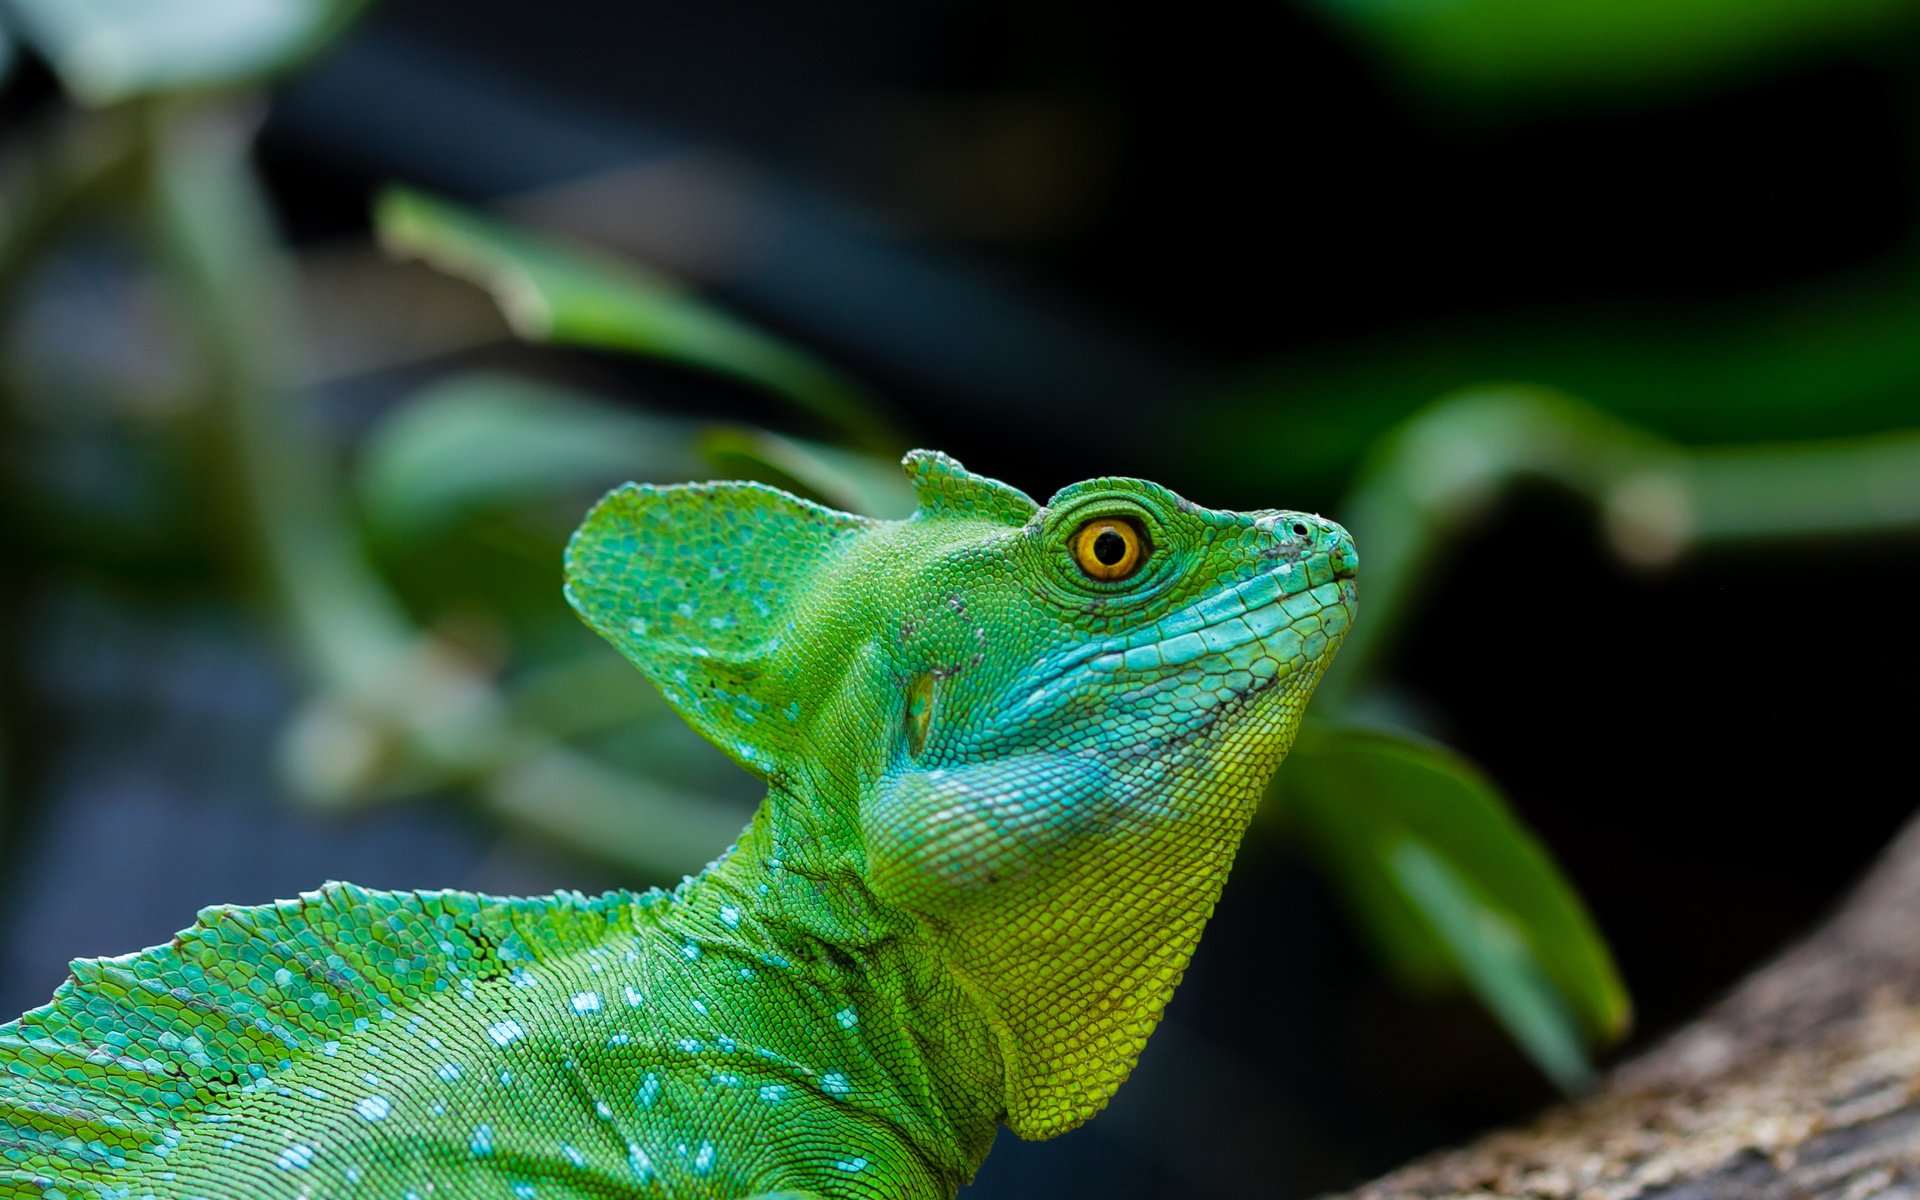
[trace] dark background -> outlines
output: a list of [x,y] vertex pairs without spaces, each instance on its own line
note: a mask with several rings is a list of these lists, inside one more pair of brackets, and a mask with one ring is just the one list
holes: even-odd
[[[271,93],[256,155],[288,238],[305,254],[365,240],[370,197],[391,179],[535,217],[679,270],[740,312],[815,349],[875,386],[910,436],[1039,495],[1095,473],[1141,473],[1214,506],[1336,507],[1370,426],[1302,451],[1345,408],[1394,416],[1429,398],[1341,388],[1416,357],[1444,387],[1502,372],[1483,331],[1591,336],[1550,383],[1577,383],[1617,329],[1658,365],[1645,330],[1704,327],[1763,305],[1895,291],[1916,236],[1914,36],[1905,22],[1613,87],[1451,89],[1408,75],[1356,29],[1308,8],[1189,4],[1131,21],[1087,3],[633,3],[392,0]],[[1653,573],[1617,563],[1584,504],[1541,486],[1520,491],[1431,576],[1390,675],[1422,720],[1497,778],[1588,899],[1636,996],[1639,1046],[1671,1028],[1821,915],[1911,809],[1919,563],[1913,533],[1715,548]],[[271,747],[301,688],[269,628],[185,571],[127,583],[75,561],[9,587],[15,760],[33,802],[10,810],[0,943],[0,1011],[39,1004],[73,958],[160,942],[206,903],[267,901],[339,876],[376,887],[594,888],[632,882],[479,819],[450,796],[327,819],[281,803]],[[1545,1104],[1551,1091],[1470,1001],[1409,999],[1380,975],[1311,865],[1270,842],[1250,843],[1164,1029],[1108,1114],[1056,1143],[997,1147],[978,1196],[1311,1195]],[[423,379],[475,364],[533,371],[668,411],[796,425],[763,396],[692,373],[608,356],[491,343],[330,378],[317,394],[344,445]],[[1896,385],[1869,399],[1688,407],[1683,362],[1661,392],[1590,397],[1685,442],[1856,435],[1920,424],[1920,400]],[[8,120],[29,122],[56,102],[50,76],[28,63],[6,85]],[[90,269],[58,305],[127,302],[111,268]],[[583,201],[571,185],[610,172],[628,182]]]

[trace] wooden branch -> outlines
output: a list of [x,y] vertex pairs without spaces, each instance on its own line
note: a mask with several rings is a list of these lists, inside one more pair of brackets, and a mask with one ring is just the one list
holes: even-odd
[[1351,1193],[1342,1200],[1437,1200],[1442,1197],[1491,1196],[1563,1200],[1920,1200],[1920,818],[1903,831],[1838,914],[1812,936],[1752,976],[1696,1023],[1613,1072],[1594,1095],[1552,1111],[1527,1128],[1497,1132],[1467,1146],[1420,1160]]

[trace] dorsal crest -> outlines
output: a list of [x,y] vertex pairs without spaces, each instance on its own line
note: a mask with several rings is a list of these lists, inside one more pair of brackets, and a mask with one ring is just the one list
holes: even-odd
[[929,517],[958,516],[992,520],[1016,527],[1023,525],[1039,511],[1039,506],[1023,491],[994,479],[970,472],[953,457],[938,451],[919,449],[907,453],[902,464],[918,499],[921,514]]

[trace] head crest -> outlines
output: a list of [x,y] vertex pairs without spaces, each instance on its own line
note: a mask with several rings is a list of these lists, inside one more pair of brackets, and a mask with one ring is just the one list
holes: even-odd
[[1023,525],[1039,511],[1038,505],[1022,491],[999,481],[970,472],[956,460],[943,452],[921,449],[908,452],[902,464],[916,494],[922,516],[957,516],[988,519],[1015,526]]
[[612,491],[593,509],[571,539],[566,553],[566,594],[576,611],[641,669],[694,728],[750,769],[766,776],[794,759],[796,691],[791,671],[795,614],[871,520],[835,511],[758,483],[728,482],[660,487],[630,484]]

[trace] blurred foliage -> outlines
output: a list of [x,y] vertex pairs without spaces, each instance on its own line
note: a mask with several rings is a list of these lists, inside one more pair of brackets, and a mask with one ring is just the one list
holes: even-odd
[[1529,384],[1468,388],[1427,406],[1375,442],[1341,509],[1353,528],[1366,531],[1369,618],[1351,633],[1321,692],[1343,704],[1373,671],[1416,604],[1415,593],[1446,547],[1478,522],[1518,483],[1544,481],[1590,503],[1612,550],[1626,563],[1646,569],[1664,568],[1704,546],[1761,538],[1853,536],[1920,527],[1920,431],[1895,431],[1862,437],[1686,448],[1551,389]]
[[1548,855],[1516,822],[1493,783],[1455,754],[1406,736],[1320,723],[1304,732],[1276,789],[1280,817],[1334,873],[1384,960],[1409,987],[1440,990],[1464,976],[1558,1083],[1571,1088],[1586,1081],[1582,1036],[1604,1042],[1624,1035],[1630,1023],[1630,1004],[1598,933]]
[[1810,43],[1836,46],[1910,27],[1915,7],[1909,0],[1383,0],[1311,0],[1314,5],[1361,34],[1415,82],[1444,97],[1478,103],[1544,94],[1563,96],[1611,92],[1644,95],[1649,86],[1696,81],[1762,60],[1805,54]]
[[[1904,252],[1847,288],[1824,288],[1670,312],[1580,312],[1569,315],[1463,320],[1388,341],[1337,347],[1250,366],[1194,408],[1195,418],[1175,433],[1191,453],[1211,452],[1221,470],[1243,479],[1278,470],[1316,485],[1345,479],[1370,454],[1377,438],[1440,395],[1479,381],[1522,381],[1580,398],[1598,410],[1685,443],[1770,441],[1861,434],[1911,423],[1920,384],[1920,347],[1909,332],[1920,324],[1920,253]],[[1341,396],[1337,407],[1313,403],[1314,396]]]
[[[673,415],[513,373],[446,374],[384,410],[343,463],[300,376],[294,279],[252,160],[246,85],[313,52],[359,5],[317,0],[14,0],[15,34],[51,65],[77,106],[7,143],[0,295],[11,320],[7,423],[38,447],[73,435],[35,395],[101,391],[110,489],[67,488],[53,468],[25,468],[4,495],[10,526],[34,531],[22,569],[139,573],[178,559],[204,564],[229,591],[266,598],[307,678],[308,695],[282,746],[289,790],[305,803],[332,808],[452,791],[492,817],[653,882],[695,867],[739,827],[742,783],[560,601],[557,563],[565,536],[595,494],[627,479],[758,478],[851,511],[900,517],[913,503],[895,462],[906,443],[865,389],[816,355],[732,315],[661,271],[411,191],[388,191],[373,214],[382,245],[486,289],[522,338],[657,359],[749,385],[815,437]],[[1303,844],[1338,884],[1390,971],[1414,989],[1472,988],[1551,1077],[1572,1088],[1588,1077],[1587,1049],[1624,1033],[1630,1005],[1601,938],[1543,848],[1517,824],[1493,781],[1455,754],[1391,722],[1390,639],[1418,604],[1430,564],[1518,479],[1545,479],[1592,501],[1611,544],[1629,564],[1658,567],[1708,542],[1920,527],[1920,433],[1885,433],[1920,383],[1920,268],[1899,264],[1880,290],[1676,321],[1490,324],[1260,367],[1185,408],[1165,436],[1219,478],[1353,482],[1341,508],[1366,560],[1366,608],[1262,814],[1263,828]],[[1320,0],[1432,80],[1470,90],[1700,73],[1799,39],[1881,27],[1905,12],[1893,2],[1727,4],[1712,0],[1617,4]],[[160,368],[111,374],[83,350],[60,362],[22,352],[20,299],[32,274],[81,232],[105,225],[162,301]],[[1682,446],[1766,437],[1772,446]]]
[[183,0],[160,4],[149,0],[9,0],[23,39],[42,55],[77,102],[103,107],[141,96],[248,84],[286,67],[320,48],[364,6],[365,0]]
[[396,254],[417,255],[437,267],[486,287],[497,299],[514,330],[527,339],[648,355],[704,368],[768,388],[813,411],[855,441],[889,447],[896,442],[857,385],[812,356],[689,297],[680,285],[657,273],[554,244],[518,229],[405,190],[391,190],[379,200],[375,222],[382,244]]
[[669,481],[696,478],[705,466],[694,452],[695,431],[688,423],[625,410],[594,398],[529,379],[505,375],[457,376],[429,385],[390,410],[369,433],[358,457],[357,499],[370,528],[383,539],[405,541],[437,535],[465,520],[488,514],[504,516],[605,481],[609,487],[630,477]]

